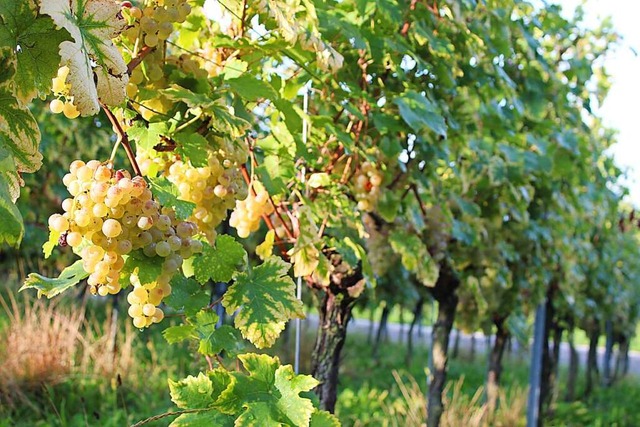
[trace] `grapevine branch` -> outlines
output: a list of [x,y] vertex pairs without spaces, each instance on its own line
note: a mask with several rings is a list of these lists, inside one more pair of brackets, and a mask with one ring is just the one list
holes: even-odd
[[115,130],[118,137],[119,144],[121,144],[125,150],[127,156],[136,175],[142,175],[140,168],[137,162],[129,141],[127,133],[124,131],[121,125],[118,120],[113,113],[105,104],[101,103],[101,106]]
[[[273,208],[275,213],[281,222],[286,234],[289,239],[294,240],[296,239],[293,233],[286,223],[279,210],[269,193],[268,198],[270,203]],[[253,167],[258,166],[254,155],[253,150],[250,151],[251,159]],[[243,165],[243,169],[244,167],[246,171],[246,166]]]
[[144,59],[150,53],[155,50],[155,47],[150,47],[145,45],[131,61],[127,65],[127,71],[130,76],[133,71]]
[[179,415],[192,413],[196,413],[210,410],[212,408],[198,408],[196,409],[189,409],[178,411],[168,412],[154,416],[150,417],[132,425],[129,427],[139,427],[148,423],[162,419],[167,417]]
[[[250,188],[255,197],[256,193],[257,194],[254,188],[250,186],[251,180],[246,165],[242,165],[241,170],[243,177],[245,181]],[[274,230],[275,233],[275,227],[268,215],[264,214],[263,213],[262,217],[265,222],[270,230]],[[286,256],[286,249],[282,240],[278,237],[276,232],[276,242],[280,249],[283,256]]]

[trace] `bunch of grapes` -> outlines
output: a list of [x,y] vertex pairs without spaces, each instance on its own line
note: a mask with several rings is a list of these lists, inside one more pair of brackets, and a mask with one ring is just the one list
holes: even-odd
[[69,91],[70,87],[66,82],[70,69],[66,66],[59,68],[57,75],[52,81],[52,91],[56,97],[50,103],[50,110],[55,114],[63,113],[67,118],[72,119],[77,118],[80,114],[77,108],[73,103],[73,97],[71,96]]
[[177,187],[180,199],[194,203],[196,206],[189,220],[196,224],[200,233],[212,244],[216,237],[216,227],[226,218],[228,210],[234,207],[236,200],[245,198],[247,194],[247,189],[242,178],[239,165],[245,162],[247,154],[245,150],[230,142],[222,141],[217,150],[209,150],[206,166],[198,167],[193,166],[190,161],[183,161],[174,153],[154,154],[138,151],[138,160],[142,173],[147,176],[155,176],[158,172],[165,177]]
[[139,38],[143,41],[146,46],[154,47],[168,39],[174,30],[173,23],[183,23],[191,11],[191,7],[186,0],[156,0],[151,2],[148,6],[141,9],[134,7],[129,8],[129,14],[133,20],[132,26],[127,30],[125,35],[132,40]]
[[[154,283],[146,285],[149,291],[157,288],[154,301],[170,293],[169,281],[182,265],[183,260],[202,250],[202,243],[192,237],[198,232],[194,223],[177,220],[173,209],[160,206],[152,197],[151,191],[142,177],[131,177],[127,171],[114,171],[109,165],[93,160],[86,163],[78,159],[71,164],[69,173],[62,180],[72,197],[62,201],[63,214],[54,214],[49,219],[49,226],[52,231],[60,234],[60,245],[70,245],[81,257],[83,268],[89,274],[88,283],[92,292],[100,295],[115,294],[121,290],[120,275],[125,263],[125,257],[133,251],[141,250],[145,256],[156,259],[162,266],[162,274]],[[149,318],[162,320],[160,315],[155,311]],[[136,277],[132,275],[129,280],[135,286]],[[137,321],[136,326],[141,325],[143,321]],[[151,323],[145,320],[144,327]]]
[[363,216],[363,225],[368,236],[365,240],[365,247],[366,245],[368,259],[374,274],[378,277],[383,277],[398,260],[398,256],[394,252],[389,244],[389,229],[383,224],[378,224],[371,215],[365,213]]
[[363,164],[358,172],[355,176],[355,196],[358,203],[358,207],[361,211],[370,212],[375,208],[380,195],[380,189],[383,179],[382,173],[376,169],[372,163],[367,162]]
[[256,231],[259,227],[262,215],[269,215],[273,212],[273,208],[269,201],[269,195],[263,185],[257,181],[253,181],[252,186],[254,191],[250,191],[246,199],[237,201],[236,206],[230,217],[229,222],[230,226],[236,228],[239,237],[244,238],[248,237],[251,233]]

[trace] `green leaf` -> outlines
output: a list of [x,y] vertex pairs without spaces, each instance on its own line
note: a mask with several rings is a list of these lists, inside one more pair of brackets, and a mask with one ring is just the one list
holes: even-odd
[[212,410],[207,410],[201,412],[182,414],[171,423],[169,427],[210,427],[214,426],[219,427],[234,427],[234,417]]
[[182,324],[184,325],[177,325],[166,328],[162,333],[164,337],[169,344],[173,344],[179,342],[195,337],[195,333],[196,327],[193,325],[186,324],[188,325]]
[[164,177],[148,179],[151,185],[151,189],[158,202],[163,206],[170,206],[175,210],[176,216],[179,220],[185,220],[189,218],[195,208],[195,203],[179,199],[180,196],[178,188]]
[[259,99],[266,99],[273,100],[279,97],[274,88],[266,81],[257,79],[253,76],[245,74],[237,78],[227,79],[229,86],[242,97],[249,101],[255,101]]
[[17,247],[20,243],[24,235],[24,225],[21,213],[13,202],[8,185],[4,180],[0,180],[0,218],[2,219],[0,222],[0,244],[5,243],[11,246]]
[[52,19],[46,16],[38,15],[38,7],[35,1],[31,0],[11,1],[0,3],[0,47],[7,46],[14,52],[17,63],[15,81],[16,85],[15,92],[18,99],[24,104],[28,103],[36,96],[45,96],[49,94],[53,79],[56,75],[60,62],[58,47],[61,42],[71,39],[69,33],[63,29],[57,30]]
[[232,383],[220,396],[217,403],[221,411],[234,413],[241,412],[236,422],[236,426],[278,426],[282,425],[301,426],[309,425],[310,418],[314,410],[311,400],[301,397],[299,393],[309,391],[319,383],[309,375],[296,375],[290,365],[282,366],[277,358],[266,355],[250,354],[238,356],[249,376],[236,372],[232,373],[236,381]]
[[421,281],[423,285],[431,287],[435,285],[439,275],[439,268],[436,262],[432,258],[428,251],[426,246],[417,235],[402,231],[393,231],[389,237],[389,242],[394,252],[400,255],[404,267],[408,270],[416,274],[417,278]]
[[210,297],[206,290],[198,283],[195,280],[187,278],[182,275],[175,275],[171,281],[172,291],[170,295],[163,300],[166,304],[175,310],[184,312],[187,315],[193,315],[204,307],[208,305]]
[[297,212],[299,233],[293,248],[287,252],[294,266],[294,276],[299,277],[304,277],[313,274],[318,266],[321,253],[319,247],[322,243],[321,238],[318,236],[319,230],[315,222],[310,207],[305,205],[300,207]]
[[317,410],[312,414],[310,422],[309,427],[340,427],[340,422],[337,417],[327,411],[321,410]]
[[303,304],[295,297],[295,285],[292,279],[287,275],[290,265],[279,258],[271,257],[261,265],[247,272],[236,274],[234,283],[226,292],[222,302],[229,316],[237,310],[234,325],[241,331],[243,336],[259,348],[271,346],[285,327],[285,322],[293,318],[304,318]]
[[127,24],[122,14],[118,3],[108,0],[79,0],[72,2],[65,0],[49,0],[41,2],[40,12],[50,16],[57,26],[64,28],[69,32],[73,41],[63,41],[60,45],[60,55],[63,64],[68,66],[70,70],[67,81],[70,85],[70,93],[74,98],[74,103],[83,116],[96,114],[100,109],[100,102],[113,107],[122,104],[126,98],[125,90],[129,79],[127,66],[120,52],[111,40],[126,28]]
[[235,58],[231,58],[226,61],[222,71],[220,75],[223,75],[225,80],[235,79],[239,77],[245,73],[248,69],[248,65],[245,61]]
[[234,354],[241,352],[243,347],[242,342],[242,338],[237,330],[227,325],[222,325],[217,329],[218,316],[213,312],[208,310],[206,311],[200,311],[196,316],[194,325],[200,341],[198,351],[203,355],[213,356],[224,351]]
[[395,99],[394,103],[398,106],[400,114],[404,121],[416,132],[421,132],[426,128],[431,130],[442,137],[446,137],[447,129],[444,119],[440,114],[437,105],[424,96],[414,91],[407,91],[402,96]]
[[195,258],[193,262],[194,271],[196,279],[201,283],[205,283],[209,280],[213,280],[219,282],[227,282],[231,280],[234,273],[243,267],[247,263],[246,252],[240,243],[236,242],[232,236],[226,235],[221,235],[216,238],[215,246],[204,244],[203,253]]
[[162,272],[162,265],[157,257],[150,258],[143,254],[142,250],[137,250],[130,253],[127,257],[123,268],[121,272],[121,277],[125,277],[128,281],[131,274],[137,271],[137,274],[142,286],[155,282]]
[[142,124],[138,124],[132,127],[127,131],[127,135],[136,142],[136,148],[146,151],[151,151],[153,147],[161,142],[160,135],[166,135],[168,131],[168,125],[164,122],[156,122],[148,124],[148,127]]
[[81,259],[73,264],[62,271],[58,278],[47,278],[38,274],[34,273],[29,274],[20,290],[31,289],[36,289],[39,296],[43,295],[50,299],[76,285],[81,281],[90,275],[83,268]]
[[211,407],[215,401],[213,397],[214,390],[212,381],[206,374],[199,373],[197,377],[190,376],[177,382],[169,380],[169,384],[171,399],[180,409],[198,409]]
[[[15,182],[19,182],[18,172],[34,172],[39,169],[42,163],[42,155],[38,150],[41,135],[38,124],[28,108],[24,107],[13,94],[12,85],[12,80],[15,74],[15,63],[6,55],[7,48],[0,50],[0,152],[4,153],[3,157],[3,177],[8,174]],[[7,183],[11,192],[11,199],[14,200],[18,198],[17,186]],[[8,167],[9,161],[5,160],[8,155],[13,161],[13,167]]]
[[208,165],[209,150],[206,148],[210,145],[206,138],[199,134],[193,133],[179,132],[172,137],[178,142],[177,151],[183,158],[187,158],[194,167],[204,167]]

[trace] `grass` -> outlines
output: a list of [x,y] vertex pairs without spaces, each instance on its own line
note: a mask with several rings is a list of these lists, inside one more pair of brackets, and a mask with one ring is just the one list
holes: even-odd
[[[394,305],[389,313],[388,322],[402,324],[406,325],[407,330],[413,318],[413,315],[410,308],[402,308],[398,305]],[[383,309],[382,304],[373,308],[366,306],[357,306],[354,310],[354,318],[372,320],[373,318],[376,323],[380,320]],[[430,301],[426,301],[423,308],[423,314],[420,325],[430,327],[434,319],[434,307]],[[574,341],[575,345],[588,347],[589,343],[589,339],[586,333],[580,329],[576,329],[574,335]],[[634,337],[631,341],[630,350],[640,352],[640,325],[638,323]],[[604,334],[599,337],[598,348],[604,348],[606,339]],[[567,335],[563,334],[563,341],[566,343]]]
[[[8,342],[15,351],[5,351],[0,355],[1,383],[6,389],[0,393],[0,427],[17,426],[125,426],[172,409],[166,380],[180,378],[206,368],[207,362],[188,345],[167,345],[161,335],[162,328],[153,328],[140,332],[129,327],[130,321],[123,311],[117,322],[117,359],[108,351],[111,338],[111,306],[100,299],[78,303],[77,299],[64,297],[40,302],[5,299],[5,308],[0,311],[0,342]],[[371,348],[365,336],[348,336],[343,355],[337,413],[345,426],[420,426],[425,415],[424,395],[426,388],[428,349],[417,345],[411,363],[405,363],[406,345],[383,342],[377,359],[371,358]],[[513,356],[506,361],[503,377],[504,391],[499,412],[489,421],[483,405],[486,357],[478,353],[473,360],[463,354],[451,361],[446,399],[448,407],[443,419],[443,426],[522,426],[529,370],[526,362]],[[572,403],[559,403],[547,425],[640,426],[635,408],[640,397],[640,384],[628,379],[609,389],[599,389],[591,399]],[[285,364],[293,361],[293,334],[289,330],[268,353],[278,355]],[[303,337],[302,370],[308,373],[315,331],[307,331]],[[168,421],[163,419],[149,426],[166,426]],[[176,320],[168,319],[163,326],[168,326]]]

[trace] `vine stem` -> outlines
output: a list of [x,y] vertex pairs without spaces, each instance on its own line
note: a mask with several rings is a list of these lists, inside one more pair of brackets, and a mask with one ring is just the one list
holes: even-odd
[[[251,185],[251,179],[248,172],[246,165],[243,164],[241,167],[241,172],[244,179],[254,196],[257,194],[255,190]],[[275,239],[276,243],[279,247],[283,257],[288,257],[286,249],[282,240],[278,237],[276,232]],[[263,213],[262,218],[265,222],[270,230],[273,230],[275,233],[275,227],[269,216]]]
[[[273,208],[276,215],[279,219],[283,227],[288,238],[295,241],[296,238],[286,222],[285,221],[281,213],[272,198],[270,194],[268,194],[268,198],[270,203]],[[253,151],[252,149],[250,153],[252,165],[252,175],[253,177],[253,172],[257,167],[257,162]],[[255,195],[255,190],[254,193]]]
[[136,175],[141,176],[142,174],[128,139],[128,136],[117,119],[113,113],[105,104],[101,103],[101,106],[107,116],[113,127],[118,137],[119,142],[116,143],[116,147],[121,144],[125,150],[125,151],[133,169]]
[[210,408],[199,408],[197,409],[189,409],[178,411],[168,412],[154,416],[150,417],[132,425],[129,427],[139,427],[148,423],[162,419],[167,417],[185,414],[202,412],[205,411],[210,410]]
[[145,45],[131,60],[127,65],[127,71],[130,76],[132,72],[144,59],[144,58],[154,50],[155,50],[155,47],[150,47]]

